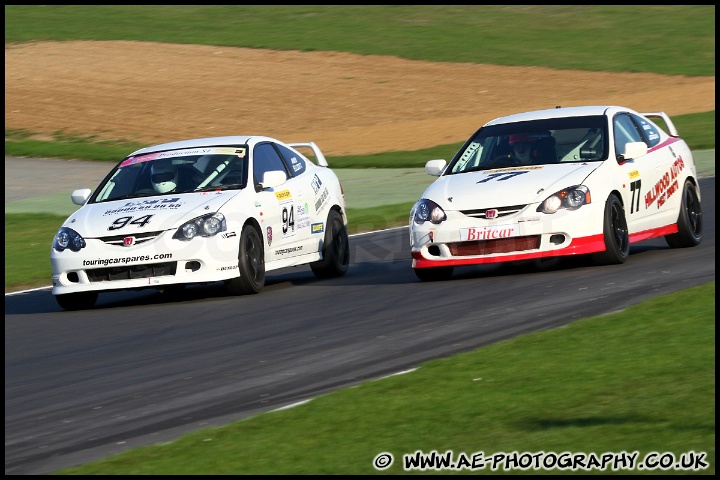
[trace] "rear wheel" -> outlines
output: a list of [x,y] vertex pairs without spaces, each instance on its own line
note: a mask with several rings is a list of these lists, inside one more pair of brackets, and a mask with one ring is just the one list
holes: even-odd
[[683,188],[682,201],[677,223],[679,231],[677,233],[665,236],[666,243],[672,248],[677,248],[692,247],[701,243],[702,237],[702,212],[699,197],[696,188],[690,180],[686,180]]
[[350,255],[348,233],[341,214],[335,210],[331,210],[328,216],[324,240],[322,248],[322,260],[309,264],[315,276],[320,279],[338,277],[343,275],[347,272],[349,265],[349,253]]
[[611,194],[606,202],[603,227],[604,242],[606,247],[605,251],[593,254],[593,260],[599,264],[620,264],[625,262],[629,255],[629,234],[623,206],[620,200],[615,194]]
[[252,294],[259,293],[264,286],[265,280],[264,249],[261,237],[257,230],[251,225],[245,225],[242,230],[239,247],[238,262],[239,276],[225,281],[226,287],[231,294],[237,295]]
[[433,268],[414,268],[413,270],[419,280],[423,281],[442,281],[450,279],[454,271],[454,267],[435,267]]
[[60,307],[66,310],[71,311],[89,309],[94,306],[98,297],[98,292],[84,292],[56,295],[55,298]]

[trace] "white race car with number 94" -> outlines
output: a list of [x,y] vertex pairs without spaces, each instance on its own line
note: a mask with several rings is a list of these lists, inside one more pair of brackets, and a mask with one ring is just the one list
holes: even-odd
[[495,119],[476,131],[450,161],[432,160],[425,165],[426,173],[440,177],[429,186],[411,210],[409,225],[412,267],[420,280],[442,280],[450,278],[455,267],[461,266],[530,260],[541,262],[556,257],[588,254],[599,264],[619,264],[628,260],[630,244],[661,236],[673,248],[697,246],[702,240],[702,217],[700,188],[692,153],[665,112],[643,113],[617,106],[583,106],[532,111]]
[[[349,264],[349,248],[344,194],[338,178],[330,168],[321,150],[313,143],[285,143],[266,136],[230,136],[179,141],[145,148],[130,154],[116,165],[95,190],[78,189],[70,197],[80,208],[66,220],[54,238],[51,253],[53,293],[59,305],[67,311],[94,307],[100,291],[152,288],[162,290],[176,290],[188,284],[223,281],[232,294],[256,294],[264,287],[266,271],[308,263],[317,278],[327,278],[345,275]],[[313,162],[298,150],[312,151]]]

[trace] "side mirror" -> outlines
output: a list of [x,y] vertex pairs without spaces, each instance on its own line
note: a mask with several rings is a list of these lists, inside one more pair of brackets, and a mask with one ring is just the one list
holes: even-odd
[[643,142],[632,142],[625,144],[624,150],[618,159],[620,161],[626,161],[640,157],[641,157],[647,154],[648,149],[647,145]]
[[279,186],[286,182],[287,178],[285,171],[269,171],[264,173],[262,181],[262,189],[273,188]]
[[447,163],[445,159],[437,159],[435,160],[431,160],[427,162],[425,166],[425,170],[428,175],[435,176],[440,176],[445,167]]
[[87,189],[82,189],[74,190],[71,194],[71,199],[73,203],[80,206],[84,205],[92,193],[92,190],[85,188]]

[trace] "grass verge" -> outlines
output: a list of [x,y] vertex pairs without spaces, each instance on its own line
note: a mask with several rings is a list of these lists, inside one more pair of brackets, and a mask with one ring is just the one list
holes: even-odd
[[[638,452],[638,462],[651,452],[672,453],[676,459],[690,451],[702,454],[709,467],[696,473],[715,474],[715,442],[715,286],[714,282],[644,302],[623,312],[577,321],[561,329],[530,334],[451,357],[427,362],[414,372],[373,381],[322,396],[290,409],[271,412],[222,427],[193,432],[171,443],[132,450],[98,462],[58,472],[64,474],[403,474],[403,454],[453,451],[455,456],[483,452],[486,457],[498,452],[536,452],[575,453]],[[393,454],[396,462],[381,473],[373,468],[373,458],[383,451]],[[695,473],[674,468],[650,473]],[[628,469],[612,471],[610,467],[599,473],[624,475]],[[475,473],[495,473],[488,467]],[[515,469],[512,473],[530,473]]]
[[329,5],[181,5],[5,5],[5,43],[41,41],[99,40],[123,40],[287,50],[348,52],[365,55],[388,55],[417,60],[531,66],[602,71],[649,72],[663,74],[715,76],[715,5]]
[[[42,135],[24,130],[5,130],[5,156],[72,159],[113,162],[117,163],[127,155],[138,149],[148,146],[130,142],[120,141],[115,142],[101,141],[94,137],[79,137],[58,132],[54,135]],[[460,148],[463,143],[454,143],[420,150],[387,152],[378,154],[327,157],[331,167],[335,169],[351,168],[422,168],[427,159],[443,158],[449,161]],[[681,136],[688,144],[692,150],[715,149],[715,111],[699,113],[675,116],[672,119]],[[665,128],[664,124],[660,124],[661,128]]]

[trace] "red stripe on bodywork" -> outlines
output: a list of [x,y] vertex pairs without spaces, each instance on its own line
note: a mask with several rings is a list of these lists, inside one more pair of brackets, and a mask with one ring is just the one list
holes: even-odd
[[648,153],[653,152],[662,148],[670,145],[679,141],[680,141],[680,138],[670,137],[665,141],[648,149]]
[[635,233],[630,235],[630,243],[635,243],[649,239],[655,238],[675,233],[679,231],[677,224],[672,224],[666,226],[654,229],[647,230],[640,232]]
[[[487,257],[464,259],[454,259],[432,260],[424,258],[420,252],[411,252],[412,260],[412,268],[424,268],[460,266],[497,263],[563,256],[588,254],[606,250],[602,234],[585,237],[573,239],[570,245],[562,249],[551,251],[544,251]],[[631,244],[650,239],[660,237],[678,232],[677,223],[635,233],[628,236]]]
[[597,235],[574,239],[567,247],[550,252],[544,251],[488,257],[465,259],[433,260],[424,259],[420,252],[412,252],[412,268],[427,268],[449,266],[459,266],[468,265],[487,264],[534,259],[539,258],[548,258],[557,256],[578,255],[592,253],[605,250],[605,246],[602,233]]

